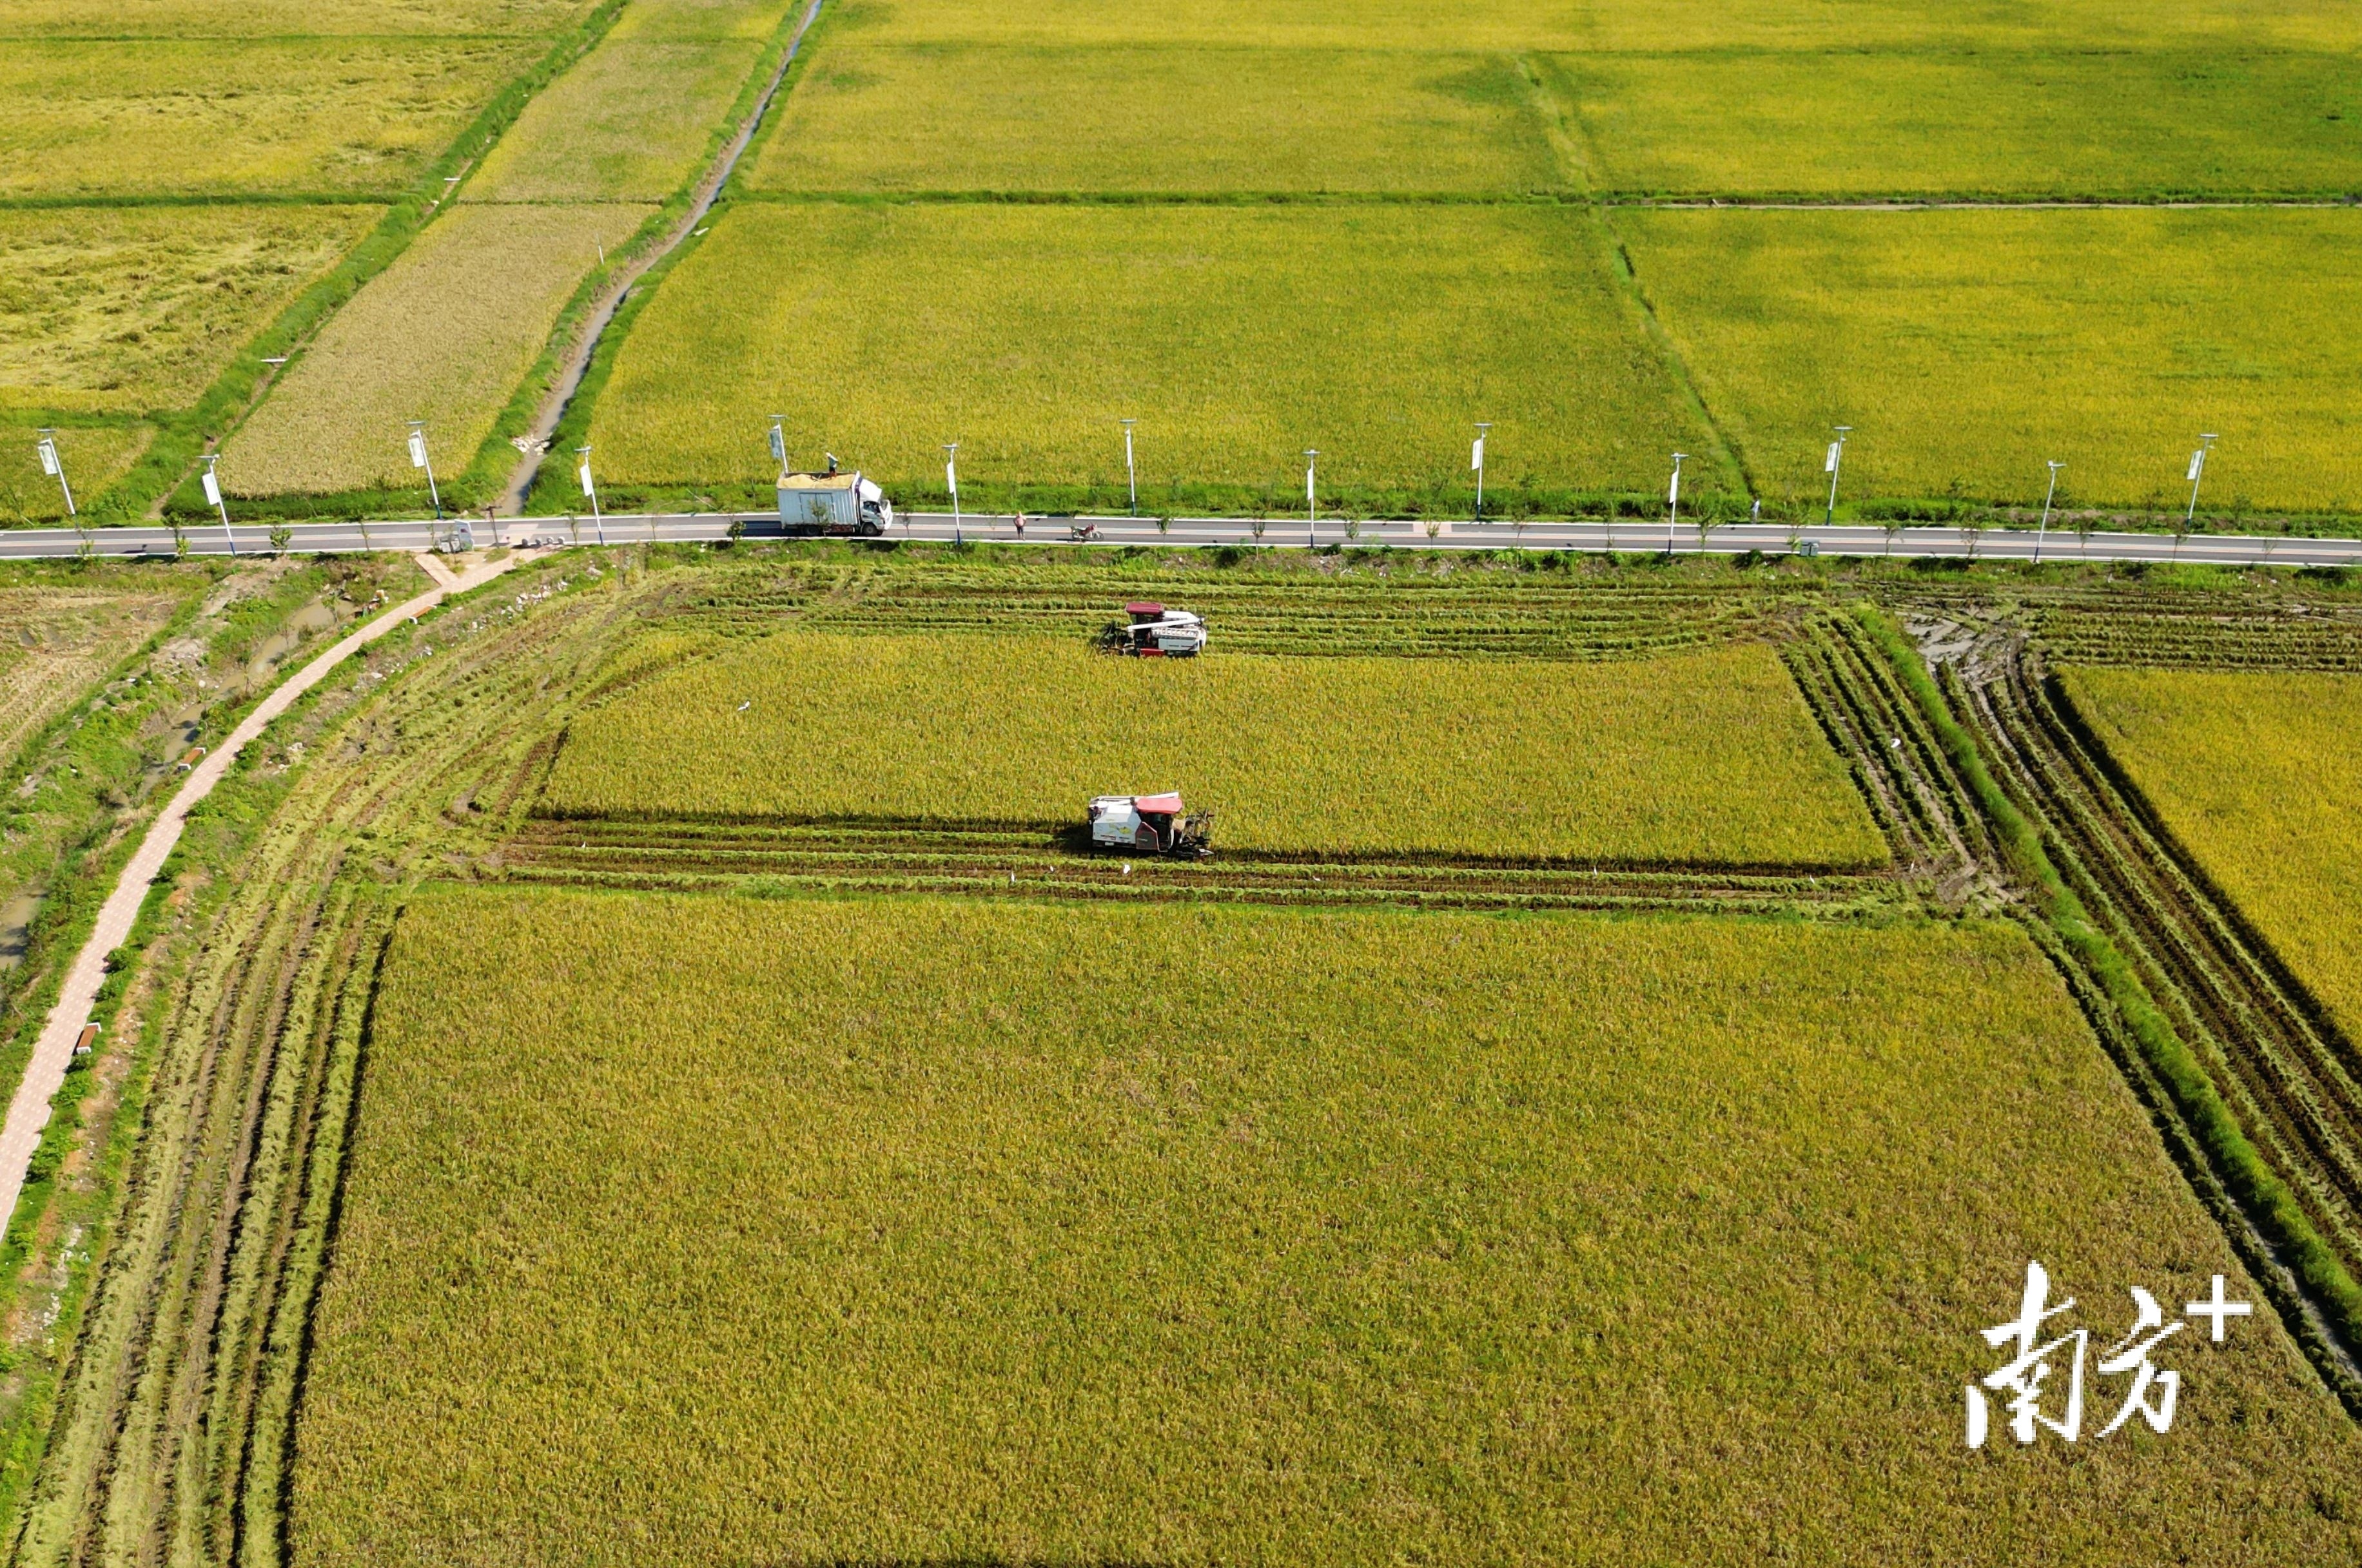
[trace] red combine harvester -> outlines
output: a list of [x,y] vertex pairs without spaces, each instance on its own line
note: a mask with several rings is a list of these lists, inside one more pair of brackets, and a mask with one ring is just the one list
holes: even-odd
[[1108,652],[1140,657],[1191,657],[1202,651],[1208,637],[1202,618],[1187,611],[1170,609],[1158,602],[1140,601],[1125,605],[1127,621],[1111,623],[1100,633],[1099,645]]

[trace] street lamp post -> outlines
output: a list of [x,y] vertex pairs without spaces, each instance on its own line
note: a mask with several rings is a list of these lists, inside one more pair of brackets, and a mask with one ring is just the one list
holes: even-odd
[[1672,455],[1673,466],[1669,488],[1669,519],[1666,554],[1669,560],[1674,552],[1678,510],[1678,502],[1682,465],[1689,455],[1677,452]]
[[409,421],[408,451],[414,468],[425,470],[430,488],[430,496],[438,523],[443,518],[439,501],[439,492],[432,467],[424,429],[425,421]]
[[1308,500],[1308,551],[1315,547],[1317,521],[1316,478],[1318,449],[1307,449],[1304,455],[1308,463],[1306,483],[1306,490]]
[[234,535],[231,530],[224,500],[215,472],[216,455],[207,454],[205,457],[206,468],[201,479],[203,491],[207,500],[215,506],[219,513],[230,555],[237,554]]
[[956,451],[960,442],[942,444],[946,453],[946,479],[955,510],[955,544],[965,544],[955,466]]
[[56,444],[54,428],[43,427],[38,433],[37,451],[45,474],[59,478],[69,519],[75,518],[78,514]]
[[1845,444],[1852,427],[1841,424],[1834,428],[1838,438],[1828,447],[1824,468],[1831,477],[1827,513],[1827,520],[1829,524],[1834,524],[1834,506],[1838,492],[1839,477]]
[[587,444],[577,449],[579,463],[578,476],[582,493],[591,503],[594,514],[594,527],[599,543],[604,547],[603,521],[596,493],[590,457],[591,447]]
[[2036,565],[2039,562],[2055,497],[2058,473],[2065,465],[2061,460],[2048,460],[2049,481],[2033,558]]
[[2203,470],[2213,444],[2221,438],[2217,433],[2208,433],[2201,435],[2202,444],[2192,455],[2187,475],[2191,486],[2191,498],[2185,518],[2186,528],[2194,522],[2194,513],[2202,480]]
[[1491,422],[1477,422],[1475,427],[1478,433],[1472,448],[1472,467],[1476,476],[1474,521],[1481,525],[1483,518],[1484,479],[1486,438],[1491,425]]
[[1136,518],[1138,514],[1136,472],[1134,461],[1133,428],[1137,422],[1135,418],[1123,418],[1120,422],[1123,428],[1131,515]]

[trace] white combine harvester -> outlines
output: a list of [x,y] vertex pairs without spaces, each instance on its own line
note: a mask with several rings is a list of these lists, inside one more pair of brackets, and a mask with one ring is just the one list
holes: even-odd
[[1098,797],[1088,805],[1091,846],[1095,850],[1116,850],[1144,855],[1184,855],[1200,859],[1210,854],[1209,839],[1212,812],[1186,814],[1179,792],[1150,795]]
[[1208,634],[1200,616],[1146,600],[1126,604],[1127,621],[1110,623],[1100,634],[1100,646],[1109,652],[1142,657],[1193,657],[1204,649]]

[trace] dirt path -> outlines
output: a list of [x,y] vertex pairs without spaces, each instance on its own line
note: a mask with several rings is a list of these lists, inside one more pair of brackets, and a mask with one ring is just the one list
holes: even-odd
[[273,691],[196,766],[149,827],[98,915],[94,930],[74,959],[0,1127],[0,1219],[12,1215],[83,1027],[88,1022],[112,952],[127,938],[149,887],[182,835],[188,814],[222,780],[246,744],[350,655],[407,620],[434,609],[448,596],[491,580],[530,556],[514,554],[453,576],[439,560],[427,568],[436,587],[391,609],[329,648]]

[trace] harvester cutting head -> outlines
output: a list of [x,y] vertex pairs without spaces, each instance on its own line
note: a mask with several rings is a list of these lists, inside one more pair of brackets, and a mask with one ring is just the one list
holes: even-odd
[[1186,814],[1180,794],[1175,792],[1153,795],[1098,797],[1088,804],[1091,847],[1146,855],[1181,855],[1202,858],[1210,854],[1211,811]]
[[1144,657],[1191,657],[1202,651],[1208,636],[1202,619],[1191,612],[1169,609],[1156,602],[1136,601],[1125,606],[1127,620],[1109,624],[1100,633],[1099,645],[1108,652]]

